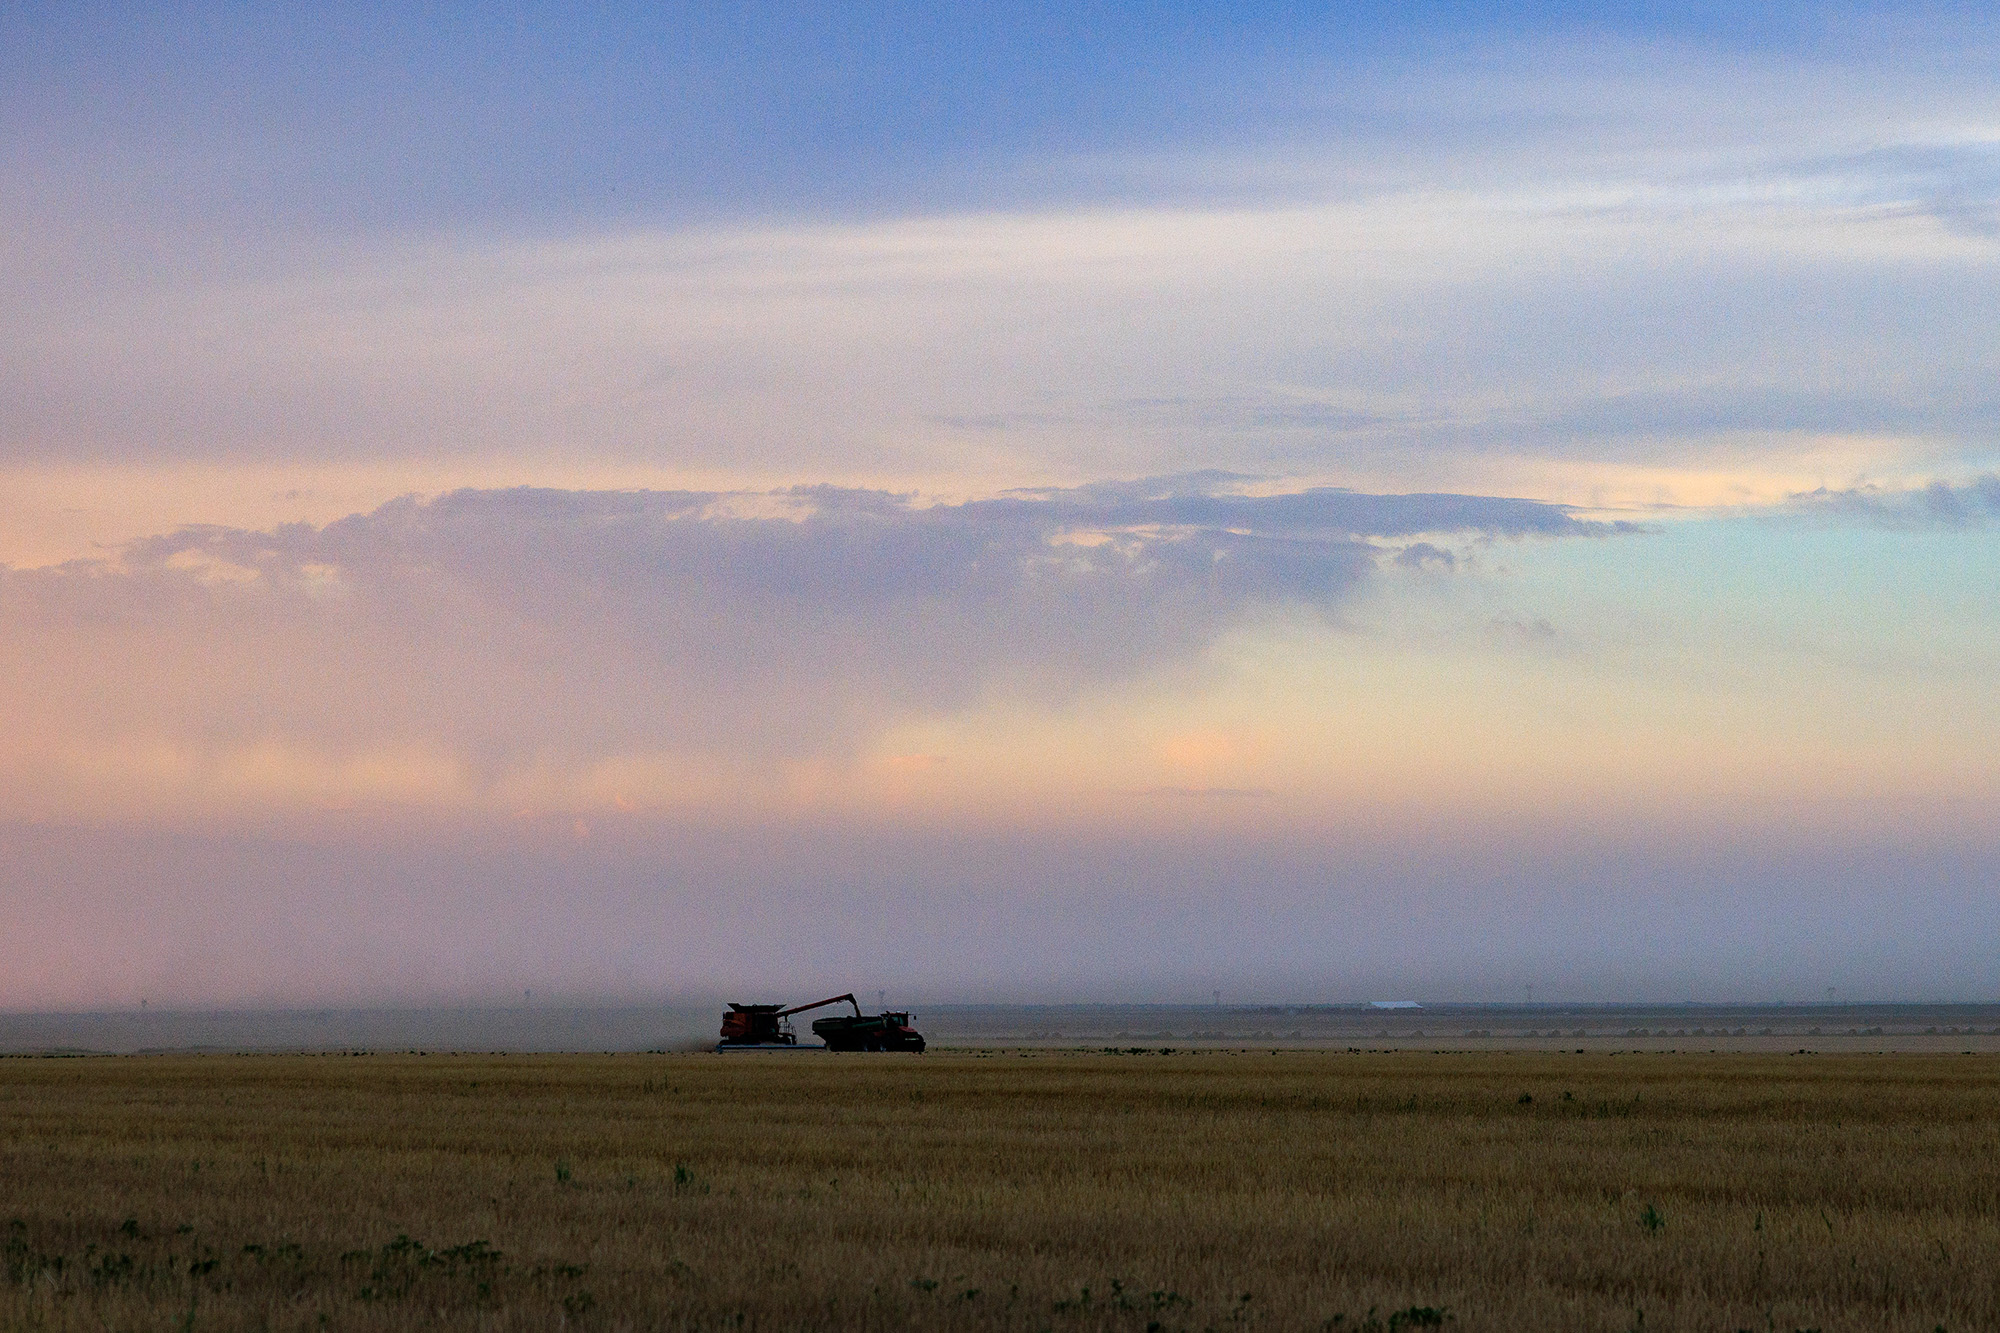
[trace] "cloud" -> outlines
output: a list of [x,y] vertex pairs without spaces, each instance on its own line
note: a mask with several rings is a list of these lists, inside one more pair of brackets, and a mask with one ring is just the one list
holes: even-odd
[[[1991,416],[1993,241],[1938,221],[1991,208],[1989,148],[1967,147],[1919,181],[1899,158],[1829,165],[1777,146],[1765,157],[1522,162],[1506,179],[1468,179],[1456,168],[1361,195],[1255,207],[1078,205],[1047,210],[557,232],[537,239],[463,232],[190,246],[170,265],[105,266],[95,248],[59,262],[12,248],[0,281],[0,469],[93,464],[430,462],[478,480],[478,463],[519,458],[546,465],[514,474],[585,482],[591,464],[642,467],[659,483],[757,484],[816,475],[925,485],[960,473],[1054,479],[1217,466],[1362,483],[1375,490],[1547,491],[1534,473],[1492,473],[1493,459],[1705,461],[1724,434],[1733,453],[1796,455],[1816,437],[1871,437],[1877,454],[1943,455],[1977,445]],[[22,214],[16,235],[69,234],[52,218]]]
[[[980,51],[954,116],[923,115],[923,152],[817,113],[770,118],[798,89],[775,52],[766,90],[695,96],[660,71],[740,58],[740,41],[663,39],[649,23],[616,49],[661,55],[587,81],[593,97],[511,103],[533,80],[389,81],[412,97],[394,154],[370,151],[335,91],[386,56],[334,41],[319,81],[280,77],[270,100],[242,97],[243,79],[290,68],[292,41],[205,83],[164,79],[173,103],[111,135],[89,71],[111,55],[31,60],[35,130],[0,143],[0,471],[91,465],[436,463],[374,496],[497,479],[496,459],[539,464],[503,476],[614,484],[765,484],[807,476],[935,486],[1230,466],[1395,490],[1508,491],[1619,499],[1528,466],[1551,460],[1693,469],[1695,482],[1621,480],[1623,499],[1708,484],[1716,455],[1759,474],[1759,495],[1986,448],[2000,164],[1990,98],[1993,43],[1952,22],[1782,20],[1750,45],[1708,21],[1542,19],[1465,27],[1379,15],[1270,42],[1216,34],[1210,59],[1145,23],[1112,26],[1153,57],[1070,67],[1065,76],[1151,90],[1057,107],[1043,85],[998,87],[1051,55],[1039,37],[1000,45],[1028,65],[991,64],[988,40],[911,48],[899,23],[870,58],[930,80],[939,50]],[[619,95],[652,115],[587,125],[566,119]],[[876,110],[883,82],[839,61],[841,88]],[[463,69],[468,32],[432,47],[421,25],[403,38]],[[1027,95],[1047,120],[967,112]],[[129,37],[119,61],[160,59],[160,44]],[[558,123],[590,151],[548,153]],[[1764,485],[1759,453],[1785,463],[1783,485]]]
[[1457,559],[1455,553],[1427,542],[1415,542],[1397,552],[1392,561],[1398,567],[1415,570],[1439,570],[1450,571],[1456,567]]
[[1492,618],[1487,625],[1487,635],[1494,641],[1512,646],[1533,646],[1549,644],[1557,637],[1557,630],[1547,619],[1538,617],[1530,621],[1510,616]]
[[1532,417],[1532,425],[1551,434],[1569,436],[1602,455],[1630,451],[1635,441],[1669,439],[1685,444],[1712,436],[1863,433],[1886,434],[1920,429],[1941,436],[1973,437],[1984,431],[1993,420],[1996,403],[1988,394],[1931,400],[1914,393],[1904,396],[1850,394],[1830,385],[1809,389],[1771,385],[1746,386],[1725,381],[1578,398]]
[[[12,731],[42,732],[51,745],[124,747],[171,780],[197,755],[232,755],[244,778],[325,793],[364,780],[399,798],[451,772],[476,789],[538,765],[575,767],[638,754],[708,754],[718,763],[768,763],[853,750],[897,720],[960,710],[999,694],[1050,700],[1188,660],[1260,608],[1327,610],[1341,604],[1397,542],[1423,533],[1460,540],[1606,535],[1623,530],[1538,501],[1459,495],[1371,495],[1328,488],[1255,496],[1225,474],[1197,474],[932,504],[878,490],[815,486],[760,492],[456,491],[428,501],[408,498],[322,526],[194,527],[130,544],[115,558],[0,574],[0,605],[15,682],[4,702]],[[336,756],[314,773],[295,772],[299,749]]]
[[1986,474],[1959,484],[1938,480],[1920,488],[1902,489],[1867,486],[1839,489],[1822,488],[1793,496],[1788,507],[1794,512],[1857,519],[1882,527],[1901,529],[1941,528],[1956,529],[1983,527],[1989,520],[2000,519],[2000,475]]

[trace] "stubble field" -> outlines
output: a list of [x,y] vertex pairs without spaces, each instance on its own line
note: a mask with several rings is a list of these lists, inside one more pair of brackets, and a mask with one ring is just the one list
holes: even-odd
[[0,1060],[1,1326],[52,1328],[742,1328],[1908,1330],[2000,1329],[2000,1062],[1983,1055],[1840,1056],[1146,1052],[887,1056],[175,1056]]

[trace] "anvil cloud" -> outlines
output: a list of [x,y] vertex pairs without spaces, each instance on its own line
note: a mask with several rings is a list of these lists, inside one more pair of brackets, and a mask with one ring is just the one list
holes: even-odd
[[273,745],[324,754],[426,748],[467,782],[504,785],[512,768],[665,752],[709,753],[737,763],[855,750],[898,721],[961,710],[1007,690],[1050,700],[1159,670],[1196,655],[1261,608],[1335,612],[1383,560],[1451,559],[1433,543],[1600,536],[1629,529],[1535,501],[1452,495],[1378,496],[1328,489],[1245,495],[1235,477],[1183,476],[925,505],[885,492],[821,486],[770,492],[457,491],[429,501],[405,499],[325,525],[255,531],[205,526],[132,543],[113,557],[0,574],[15,701],[12,736],[42,735],[54,770],[66,745],[143,755],[165,748],[210,755]]

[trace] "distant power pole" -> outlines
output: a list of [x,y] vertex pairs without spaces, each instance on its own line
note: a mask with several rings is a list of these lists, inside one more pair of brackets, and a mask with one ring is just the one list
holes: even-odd
[[1213,999],[1215,1007],[1220,1007],[1221,1002],[1220,991],[1216,989],[1213,993]]
[[1526,998],[1526,1002],[1531,1005],[1532,1003],[1532,994],[1533,988],[1531,983],[1525,986]]

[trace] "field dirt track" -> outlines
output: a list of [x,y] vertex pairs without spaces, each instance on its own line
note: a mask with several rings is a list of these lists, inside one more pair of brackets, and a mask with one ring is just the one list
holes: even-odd
[[0,1327],[65,1329],[792,1328],[1677,1330],[1979,1330],[2000,1328],[2000,1061],[1985,1055],[1855,1055],[1221,1052],[1129,1048],[1114,1054],[999,1051],[903,1056],[177,1056],[0,1059]]

